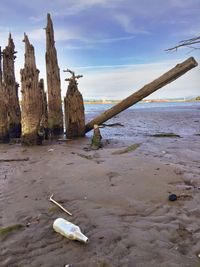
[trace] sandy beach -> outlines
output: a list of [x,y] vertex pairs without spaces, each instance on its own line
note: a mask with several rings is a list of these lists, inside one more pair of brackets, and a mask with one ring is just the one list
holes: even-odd
[[[191,107],[127,110],[114,118],[108,123],[120,123],[125,126],[107,127],[102,129],[103,143],[103,148],[95,151],[89,149],[91,132],[87,137],[71,141],[56,141],[52,143],[48,142],[44,146],[25,147],[18,144],[0,145],[0,229],[13,226],[9,231],[0,234],[0,267],[36,267],[40,266],[49,267],[61,266],[86,267],[133,267],[146,266],[151,267],[200,266],[200,227],[199,223],[200,209],[200,163],[199,159],[200,145],[200,106],[196,105]],[[52,225],[54,220],[60,216],[80,226],[81,230],[89,239],[89,244],[84,244],[69,240],[54,232]],[[48,200],[52,193],[55,199],[71,212],[73,216],[69,216]],[[170,202],[167,197],[172,193],[180,196],[177,201]],[[6,159],[24,159],[24,161],[1,162]],[[138,144],[137,149],[130,149],[133,144]]]

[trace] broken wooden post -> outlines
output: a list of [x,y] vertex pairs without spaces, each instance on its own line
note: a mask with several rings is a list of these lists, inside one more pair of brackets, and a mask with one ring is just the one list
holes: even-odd
[[2,54],[1,53],[1,46],[0,48],[0,143],[8,143],[9,141],[9,134],[8,117],[7,102],[4,88],[3,87],[2,77],[1,58]]
[[100,131],[99,126],[95,124],[94,126],[94,130],[91,144],[91,148],[95,150],[96,150],[102,147],[102,142],[101,144],[102,137]]
[[9,127],[9,131],[10,137],[17,138],[21,137],[21,112],[19,103],[18,92],[18,84],[15,79],[15,77],[14,62],[16,57],[15,54],[15,46],[10,33],[9,35],[8,44],[3,51],[3,81],[6,97],[7,95],[8,103]]
[[1,89],[2,81],[2,58],[1,45],[0,47],[0,87]]
[[21,104],[22,108],[22,143],[28,145],[32,145],[41,144],[41,137],[39,133],[40,122],[42,115],[41,109],[42,105],[41,103],[42,99],[41,98],[41,94],[38,81],[39,71],[36,67],[35,59],[34,48],[30,43],[27,35],[24,33],[25,51],[25,60],[24,69],[21,69],[21,84],[22,100]]
[[47,14],[47,27],[45,28],[46,32],[46,70],[47,76],[48,98],[48,120],[49,128],[52,134],[54,135],[58,135],[63,133],[63,116],[62,107],[61,94],[60,75],[60,71],[58,65],[57,58],[57,54],[55,46],[54,35],[53,24],[51,19],[50,14]]
[[111,108],[107,110],[101,114],[91,121],[86,125],[85,132],[87,132],[93,129],[94,124],[100,125],[104,122],[110,119],[114,116],[133,105],[154,92],[159,89],[175,80],[184,74],[191,69],[197,66],[198,64],[193,57],[191,57],[179,64],[178,64],[173,68],[161,76],[150,83],[141,88],[140,90],[134,93]]
[[9,131],[8,118],[7,107],[5,102],[4,101],[2,94],[2,92],[0,92],[0,143],[8,143],[9,141]]
[[65,119],[66,134],[67,138],[81,137],[85,135],[85,118],[84,109],[83,98],[81,94],[78,89],[78,85],[77,80],[78,79],[82,77],[82,75],[77,75],[76,77],[74,72],[68,69],[67,68],[66,72],[70,72],[72,74],[71,78],[68,78],[64,80],[69,81],[69,83],[67,91],[66,96],[64,99]]

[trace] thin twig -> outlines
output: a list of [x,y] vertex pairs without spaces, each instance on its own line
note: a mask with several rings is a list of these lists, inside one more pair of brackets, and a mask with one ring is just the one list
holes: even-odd
[[27,158],[23,158],[19,159],[21,158],[17,159],[0,159],[0,162],[7,162],[20,161],[28,161],[29,160],[28,156]]
[[69,215],[71,216],[73,215],[60,204],[52,198],[53,196],[53,194],[51,195],[49,200],[59,207],[65,212]]

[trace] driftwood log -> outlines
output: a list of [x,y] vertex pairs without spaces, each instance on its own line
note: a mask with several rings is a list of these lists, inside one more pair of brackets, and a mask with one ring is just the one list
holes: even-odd
[[10,137],[17,138],[19,138],[21,134],[21,112],[19,103],[18,92],[18,83],[16,83],[15,76],[14,62],[16,57],[15,54],[15,46],[10,33],[9,35],[8,44],[3,51],[3,81],[6,97],[7,95],[8,105],[8,109],[9,127],[9,131]]
[[193,57],[191,57],[179,64],[161,76],[150,83],[141,88],[140,90],[134,93],[111,108],[104,112],[94,119],[87,124],[86,125],[85,132],[92,130],[95,124],[100,125],[114,116],[118,114],[134,104],[140,101],[157,90],[177,79],[188,71],[197,66],[198,64]]
[[30,43],[27,35],[25,33],[24,37],[25,47],[25,60],[24,69],[21,69],[21,81],[22,103],[21,101],[22,109],[22,143],[28,145],[32,145],[41,144],[43,137],[40,132],[40,125],[42,117],[42,108],[44,104],[42,103],[41,90],[38,79],[39,71],[36,67],[35,59],[34,48]]
[[64,97],[65,118],[66,135],[68,139],[69,138],[80,137],[85,135],[85,120],[84,109],[83,98],[81,94],[78,89],[78,85],[77,80],[78,79],[82,77],[82,75],[77,75],[76,77],[74,72],[68,69],[66,71],[71,73],[72,74],[71,78],[64,79],[69,82],[68,88],[67,91],[65,99]]
[[29,157],[25,157],[27,158],[18,158],[4,159],[0,159],[0,162],[13,162],[16,161],[14,162],[28,161],[29,159]]
[[56,48],[55,47],[54,35],[53,24],[51,19],[50,14],[47,14],[47,27],[45,28],[46,32],[46,70],[47,76],[48,98],[48,122],[49,128],[52,134],[54,135],[58,135],[63,133],[63,114],[62,109],[61,92],[60,75],[60,71],[58,65]]

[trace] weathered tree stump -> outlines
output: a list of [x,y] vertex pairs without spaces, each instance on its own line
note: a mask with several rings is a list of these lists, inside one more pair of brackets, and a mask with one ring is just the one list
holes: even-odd
[[0,89],[2,85],[2,58],[1,45],[0,47]]
[[42,116],[42,108],[44,104],[42,98],[41,88],[38,81],[39,71],[36,67],[35,59],[34,48],[30,43],[28,38],[26,34],[24,35],[25,49],[25,60],[24,69],[21,69],[21,83],[22,101],[21,106],[22,104],[22,143],[28,145],[32,145],[41,144],[44,136],[41,136],[40,127]]
[[78,89],[78,85],[77,80],[78,79],[82,77],[81,75],[75,76],[74,72],[70,71],[71,70],[66,70],[66,71],[71,73],[72,77],[64,80],[69,81],[69,83],[67,91],[66,96],[64,99],[65,119],[66,134],[67,138],[81,137],[85,135],[85,118],[84,109],[83,98],[81,94]]
[[16,83],[15,77],[14,62],[16,57],[15,54],[15,46],[10,33],[9,35],[8,44],[3,51],[3,81],[5,93],[7,97],[8,103],[9,133],[11,138],[19,138],[21,134],[21,112],[19,103],[18,92],[18,83]]
[[2,77],[2,59],[1,46],[0,49],[0,143],[5,143],[9,142],[9,135],[8,118],[7,101],[3,84]]
[[44,80],[42,79],[40,79],[39,83],[40,99],[41,99],[40,104],[41,106],[39,107],[41,112],[40,128],[39,131],[41,137],[47,140],[49,137],[48,120],[47,100],[46,93],[44,89]]
[[48,122],[49,128],[52,134],[54,135],[58,135],[63,133],[63,118],[62,105],[61,94],[60,75],[60,71],[58,65],[56,48],[55,47],[54,35],[53,24],[51,19],[50,14],[47,14],[47,18],[46,37],[46,70],[47,76],[48,98]]
[[101,144],[102,137],[100,131],[99,126],[95,124],[94,126],[94,130],[91,144],[91,148],[95,150],[96,150],[102,147],[102,142]]
[[0,92],[0,106],[1,104],[0,111],[0,143],[8,143],[9,141],[9,130],[8,119],[7,108],[4,101],[2,101],[2,97]]

